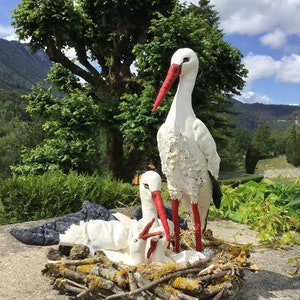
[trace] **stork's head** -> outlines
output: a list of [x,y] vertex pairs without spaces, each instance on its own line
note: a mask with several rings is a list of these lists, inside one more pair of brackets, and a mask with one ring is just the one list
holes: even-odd
[[153,171],[146,171],[142,176],[140,183],[140,196],[142,203],[143,211],[151,211],[151,209],[155,209],[163,225],[168,241],[170,241],[170,231],[165,210],[165,209],[161,195],[161,177],[157,172]]
[[[140,233],[134,233],[129,242],[129,253],[132,259],[132,260],[129,265],[134,265],[140,263],[144,263],[145,261],[145,249],[147,240],[152,238],[159,237],[162,233],[162,231],[149,232],[151,228],[155,221],[154,217],[150,222],[146,224],[146,225]],[[124,263],[129,263],[129,261],[124,261]]]
[[157,97],[153,106],[152,111],[153,112],[155,111],[165,97],[167,93],[178,76],[182,76],[188,73],[193,72],[197,72],[199,67],[199,62],[198,58],[196,54],[192,49],[188,48],[181,48],[174,53],[171,59],[171,65],[169,69],[166,77],[160,89]]

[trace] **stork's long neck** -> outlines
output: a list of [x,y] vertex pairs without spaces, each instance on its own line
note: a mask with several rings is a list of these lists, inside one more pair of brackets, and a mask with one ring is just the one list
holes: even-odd
[[196,118],[192,106],[192,93],[195,83],[197,73],[197,69],[181,76],[180,77],[178,87],[173,101],[167,117],[166,123],[173,123],[173,125],[177,126],[184,123],[189,117]]
[[153,226],[153,227],[157,227],[159,224],[157,223],[158,215],[155,205],[153,203],[152,199],[145,199],[145,196],[143,200],[142,198],[141,204],[143,217],[143,223],[144,227],[152,218],[155,218],[155,222]]

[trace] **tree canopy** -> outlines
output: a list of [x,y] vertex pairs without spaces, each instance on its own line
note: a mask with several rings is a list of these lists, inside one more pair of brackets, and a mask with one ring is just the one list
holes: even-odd
[[[60,0],[56,1],[44,0],[23,0],[13,14],[14,20],[13,24],[20,39],[29,41],[29,45],[33,51],[43,48],[51,60],[62,67],[52,79],[65,90],[73,89],[72,96],[74,101],[75,91],[82,95],[83,91],[99,108],[96,119],[99,125],[106,133],[106,148],[109,171],[117,178],[129,179],[137,165],[147,158],[157,156],[156,152],[149,151],[149,144],[155,150],[156,129],[162,123],[168,108],[168,103],[155,114],[151,113],[152,102],[168,67],[173,52],[182,47],[190,47],[198,54],[201,67],[193,95],[193,103],[196,114],[205,122],[219,144],[229,134],[233,125],[229,116],[231,104],[226,99],[227,94],[238,94],[244,84],[244,78],[247,72],[242,64],[240,51],[223,40],[223,34],[218,28],[218,16],[208,1],[200,1],[198,6],[181,4],[175,0],[164,1],[114,0],[110,1],[96,0]],[[66,71],[76,76],[73,80],[65,81],[63,75]]]

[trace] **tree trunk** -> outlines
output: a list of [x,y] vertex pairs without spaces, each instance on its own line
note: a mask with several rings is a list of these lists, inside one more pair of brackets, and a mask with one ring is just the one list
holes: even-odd
[[131,182],[138,167],[140,165],[144,155],[144,152],[139,151],[132,149],[128,154],[124,154],[123,145],[123,138],[121,133],[117,130],[109,130],[107,133],[106,145],[107,155],[107,160],[108,170],[111,175],[116,179],[120,179],[126,182],[132,183]]
[[106,138],[106,142],[107,160],[108,170],[113,177],[117,179],[122,179],[124,178],[123,163],[123,140],[122,135],[119,131],[114,129],[109,129],[111,130],[107,131]]
[[253,147],[250,147],[247,152],[246,154],[245,161],[246,173],[249,174],[254,174],[257,163],[259,160],[259,154],[258,150]]

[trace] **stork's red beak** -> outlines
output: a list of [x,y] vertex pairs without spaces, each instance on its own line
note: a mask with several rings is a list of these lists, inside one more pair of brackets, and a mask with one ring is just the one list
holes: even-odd
[[149,233],[149,231],[155,220],[155,218],[153,218],[145,227],[139,235],[139,239],[141,239],[145,240],[151,237],[157,236],[162,234],[162,232],[161,231],[153,232]]
[[156,207],[158,214],[159,217],[161,221],[166,234],[167,241],[171,242],[170,232],[166,214],[164,204],[163,206],[163,202],[160,191],[157,190],[157,191],[152,192],[152,198]]
[[172,64],[169,69],[166,77],[160,89],[154,104],[152,110],[152,112],[156,111],[157,108],[165,97],[172,85],[181,72],[181,65],[176,64]]
[[147,252],[147,259],[149,259],[152,254],[156,249],[157,245],[157,241],[151,240],[150,242],[150,246]]

